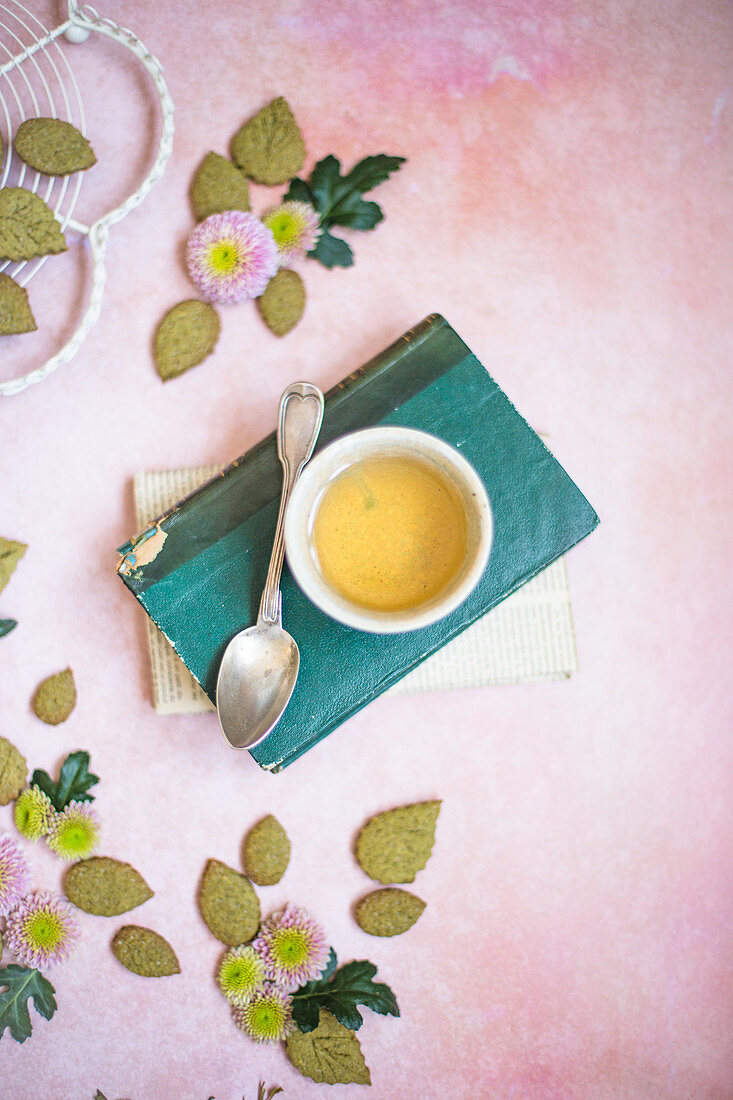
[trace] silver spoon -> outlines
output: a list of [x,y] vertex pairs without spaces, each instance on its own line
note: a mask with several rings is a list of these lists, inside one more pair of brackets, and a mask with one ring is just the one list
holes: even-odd
[[296,642],[282,627],[281,593],[279,588],[284,556],[283,526],[286,508],[295,482],[311,456],[321,427],[324,407],[324,396],[317,387],[305,382],[296,382],[286,389],[280,400],[277,435],[278,453],[283,469],[283,484],[273,548],[256,624],[236,634],[227,645],[219,670],[216,695],[217,711],[224,736],[232,747],[241,749],[254,747],[270,733],[286,709],[297,679],[300,657]]

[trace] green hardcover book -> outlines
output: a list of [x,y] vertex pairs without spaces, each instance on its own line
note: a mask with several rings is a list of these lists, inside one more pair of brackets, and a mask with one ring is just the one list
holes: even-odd
[[[380,423],[418,428],[440,437],[460,450],[484,479],[494,512],[494,542],[485,576],[468,600],[452,614],[426,629],[385,637],[356,631],[334,622],[311,605],[284,570],[282,584],[284,625],[300,646],[300,674],[291,702],[274,731],[250,753],[261,767],[275,772],[288,765],[423,660],[579,541],[597,526],[598,518],[587,500],[446,320],[434,314],[327,393],[319,448],[346,432]],[[119,575],[167,638],[214,702],[218,667],[227,642],[240,629],[255,622],[270,555],[282,484],[274,432],[120,549]]]

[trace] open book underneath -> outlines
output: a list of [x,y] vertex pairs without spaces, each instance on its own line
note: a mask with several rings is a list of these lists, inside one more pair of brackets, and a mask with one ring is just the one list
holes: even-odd
[[[578,667],[565,560],[561,557],[407,674],[389,689],[393,693],[415,692],[566,678]],[[211,702],[159,629],[148,619],[147,624],[150,652],[154,708],[161,714],[188,714],[214,710]],[[174,470],[138,473],[133,481],[138,526],[141,530],[220,471],[216,466],[200,466]]]

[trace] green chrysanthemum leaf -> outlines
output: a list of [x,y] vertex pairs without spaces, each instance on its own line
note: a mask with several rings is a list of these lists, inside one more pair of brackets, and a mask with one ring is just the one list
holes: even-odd
[[31,1000],[36,1011],[46,1020],[51,1019],[57,1007],[54,995],[55,991],[51,984],[38,970],[25,968],[15,964],[0,969],[0,1037],[8,1027],[11,1035],[17,1042],[22,1043],[32,1034],[32,1028],[28,1005]]

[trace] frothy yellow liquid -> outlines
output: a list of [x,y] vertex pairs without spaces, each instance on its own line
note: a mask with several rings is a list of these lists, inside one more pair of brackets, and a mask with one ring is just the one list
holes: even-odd
[[410,610],[440,595],[456,576],[466,557],[468,538],[466,514],[459,495],[448,478],[426,461],[398,456],[368,458],[349,467],[327,488],[316,512],[313,535],[319,566],[325,581],[350,602],[370,610],[397,611]]

